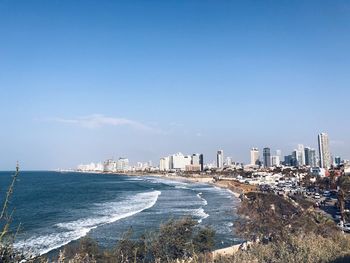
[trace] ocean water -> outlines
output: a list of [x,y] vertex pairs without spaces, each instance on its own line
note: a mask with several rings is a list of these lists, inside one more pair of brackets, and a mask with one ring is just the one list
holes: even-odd
[[[240,202],[230,191],[205,184],[196,184],[183,181],[174,181],[153,177],[140,177],[117,175],[49,172],[20,172],[19,180],[16,184],[11,206],[15,209],[13,226],[21,225],[21,230],[15,242],[15,247],[36,254],[45,254],[62,246],[87,235],[97,240],[101,246],[108,248],[114,246],[122,235],[132,226],[136,238],[147,231],[157,230],[160,224],[171,218],[178,218],[189,215],[199,222],[198,224],[211,226],[216,232],[216,247],[220,248],[238,243],[239,239],[235,237],[233,224],[237,217],[235,211]],[[3,197],[11,179],[12,172],[0,172],[0,196]]]

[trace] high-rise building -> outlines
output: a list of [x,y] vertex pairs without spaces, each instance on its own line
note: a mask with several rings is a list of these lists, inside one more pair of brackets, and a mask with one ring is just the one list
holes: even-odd
[[277,155],[274,156],[272,156],[271,159],[271,165],[274,166],[280,166],[281,161],[280,163],[280,157]]
[[282,156],[282,151],[280,150],[276,150],[276,156],[279,156],[280,157],[280,161]]
[[271,167],[271,152],[270,148],[267,147],[263,149],[263,153],[264,167]]
[[168,157],[164,157],[160,159],[160,165],[159,167],[160,171],[166,171],[170,170],[170,158]]
[[293,156],[292,155],[288,155],[284,157],[284,165],[287,166],[292,166],[292,162]]
[[177,153],[170,156],[170,169],[179,170],[185,170],[185,156],[181,153]]
[[323,168],[327,169],[331,167],[331,158],[329,146],[329,141],[328,134],[326,133],[320,133],[318,136],[319,157],[320,167]]
[[260,164],[259,157],[260,159],[259,152],[258,148],[252,148],[250,152],[250,157],[251,161],[250,164],[253,165],[258,165]]
[[337,156],[336,155],[334,162],[335,160],[335,165],[338,166],[340,166],[342,162],[341,159],[341,157]]
[[117,169],[117,165],[115,161],[112,160],[114,159],[109,159],[105,161],[103,165],[104,166],[103,171],[106,172],[115,172]]
[[309,147],[305,147],[305,151],[304,149],[305,155],[305,165],[312,167],[316,167],[317,162],[316,161],[316,150]]
[[191,164],[194,165],[200,165],[200,154],[192,154],[192,159]]
[[302,144],[298,144],[298,152],[297,156],[298,166],[304,166],[305,164],[305,154],[304,145]]
[[203,154],[200,154],[199,159],[200,166],[201,168],[200,167],[201,171],[204,171],[204,158]]
[[129,170],[129,160],[126,158],[119,158],[117,162],[117,171],[124,171],[124,172]]
[[223,168],[224,160],[224,155],[223,150],[219,150],[218,152],[217,150],[217,168],[221,169]]

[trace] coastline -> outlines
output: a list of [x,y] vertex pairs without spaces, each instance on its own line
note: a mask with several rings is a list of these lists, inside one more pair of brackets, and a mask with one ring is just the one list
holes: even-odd
[[[142,174],[125,174],[131,176],[144,176],[157,177],[165,179],[173,180],[178,181],[187,181],[193,183],[202,183],[207,184],[225,189],[226,189],[232,193],[232,195],[239,199],[241,195],[245,192],[245,189],[242,189],[236,186],[229,180],[215,181],[213,177],[186,177],[173,175],[155,174],[146,175]],[[221,256],[231,256],[239,251],[242,244],[243,243],[239,243],[232,246],[226,247],[219,249],[213,250],[211,253],[213,259],[217,258]]]
[[205,176],[197,175],[189,177],[190,176],[184,176],[168,174],[152,173],[145,174],[137,173],[117,173],[120,174],[129,176],[150,177],[159,177],[159,178],[172,180],[179,181],[185,181],[193,183],[199,183],[210,184],[210,185],[229,190],[236,198],[239,198],[241,194],[246,192],[247,191],[243,188],[238,187],[238,186],[233,184],[232,181],[226,180],[222,180],[216,181],[214,178],[215,175],[210,177],[209,176]]
[[[198,175],[189,177],[182,176],[170,174],[150,173],[106,173],[102,172],[101,174],[117,175],[121,175],[139,177],[156,177],[170,180],[186,182],[195,183],[199,183],[206,184],[224,189],[230,191],[232,195],[239,199],[241,195],[252,190],[252,188],[245,185],[234,182],[230,180],[222,180],[216,181],[214,178],[215,175],[210,177]],[[220,256],[226,256],[235,254],[239,249],[242,244],[240,243],[231,246],[211,251],[213,259],[214,259]]]

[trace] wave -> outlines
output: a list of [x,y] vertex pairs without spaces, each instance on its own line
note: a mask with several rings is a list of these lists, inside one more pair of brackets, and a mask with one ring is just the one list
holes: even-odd
[[145,177],[148,181],[148,182],[156,184],[164,184],[170,186],[175,186],[173,187],[180,186],[188,186],[191,184],[183,181],[167,179],[163,178],[149,177]]
[[208,205],[208,204],[207,200],[202,197],[202,193],[201,192],[197,194],[197,197],[202,200],[204,206]]
[[186,215],[190,215],[196,218],[198,218],[197,222],[200,223],[210,215],[208,214],[207,214],[203,208],[204,207],[200,207],[196,209],[175,209],[171,211],[177,213],[179,213],[181,216]]
[[129,178],[125,181],[144,181],[144,179],[142,178],[136,177],[132,177],[134,178]]
[[[177,188],[177,189],[191,189],[185,186],[182,186],[182,185],[175,185],[175,188]],[[191,190],[192,190],[192,189]]]
[[202,207],[198,208],[200,209],[196,209],[193,211],[193,215],[199,217],[200,219],[199,218],[198,223],[200,223],[205,219],[210,216],[209,215],[209,214],[206,213]]
[[105,203],[95,204],[92,210],[92,216],[88,218],[82,218],[77,220],[54,225],[54,231],[57,233],[46,234],[32,237],[28,239],[19,241],[15,243],[15,248],[19,250],[28,251],[28,255],[42,255],[47,253],[52,250],[56,249],[73,241],[85,236],[89,232],[93,229],[106,224],[115,222],[116,221],[134,215],[152,207],[155,205],[161,192],[159,191],[151,191],[153,192],[140,193],[133,196],[129,197],[122,201],[109,202]]

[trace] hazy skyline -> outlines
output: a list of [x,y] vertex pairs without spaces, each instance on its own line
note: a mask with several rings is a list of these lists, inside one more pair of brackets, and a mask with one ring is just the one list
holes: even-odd
[[216,151],[221,149],[235,161],[249,162],[251,147],[281,149],[283,154],[289,153],[300,143],[317,149],[317,135],[321,132],[329,133],[331,153],[350,159],[349,138],[350,126],[346,121],[349,111],[348,107],[350,66],[350,3],[346,1],[141,1],[134,2],[112,1],[0,1],[0,110],[1,114],[0,145],[0,170],[13,169],[18,159],[23,169],[49,169],[74,167],[78,164],[102,160],[112,157],[127,156],[131,162],[151,160],[156,163],[159,157],[181,151],[190,154],[196,152],[203,153],[206,161],[214,160]]

